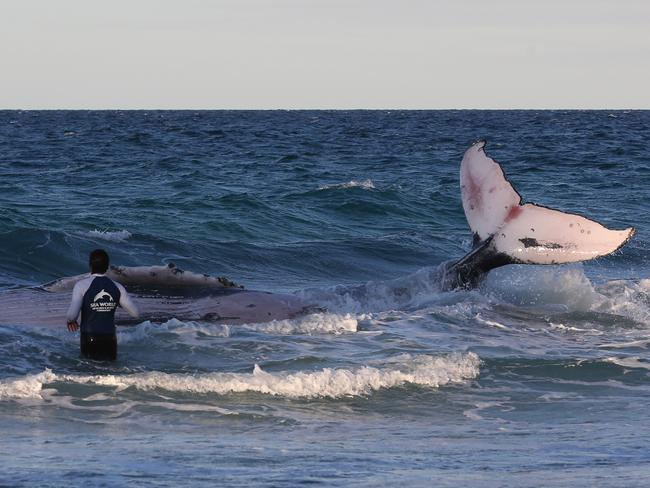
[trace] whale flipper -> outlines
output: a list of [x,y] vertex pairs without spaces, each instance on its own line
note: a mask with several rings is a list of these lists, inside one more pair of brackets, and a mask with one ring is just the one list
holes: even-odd
[[471,146],[465,153],[461,163],[460,182],[463,208],[469,225],[474,235],[474,250],[449,268],[456,275],[451,282],[451,286],[465,286],[474,284],[491,269],[508,264],[558,264],[589,260],[612,253],[622,246],[634,235],[635,229],[631,227],[623,230],[612,230],[582,216],[523,202],[522,198],[507,179],[499,164],[484,153],[486,141],[479,141]]

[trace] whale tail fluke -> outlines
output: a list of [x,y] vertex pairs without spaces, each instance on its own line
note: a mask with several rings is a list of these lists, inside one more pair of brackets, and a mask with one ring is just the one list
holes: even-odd
[[472,284],[490,269],[508,264],[558,264],[589,260],[612,253],[629,241],[636,231],[632,227],[622,230],[612,230],[582,216],[523,202],[522,198],[507,179],[499,164],[485,153],[486,141],[479,141],[471,146],[465,153],[461,163],[460,182],[463,208],[469,225],[474,235],[474,250],[450,267],[458,276],[457,282]]

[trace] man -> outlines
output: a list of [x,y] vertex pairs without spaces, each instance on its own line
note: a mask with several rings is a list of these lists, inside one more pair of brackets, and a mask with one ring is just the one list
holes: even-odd
[[[81,328],[80,339],[81,354],[86,358],[115,360],[117,356],[117,345],[115,321],[115,311],[118,305],[124,308],[132,317],[137,318],[139,313],[124,287],[105,276],[109,266],[109,257],[105,250],[97,249],[90,253],[89,261],[91,276],[76,283],[73,290],[72,301],[67,314],[67,326],[71,333]],[[81,325],[76,321],[81,311]]]

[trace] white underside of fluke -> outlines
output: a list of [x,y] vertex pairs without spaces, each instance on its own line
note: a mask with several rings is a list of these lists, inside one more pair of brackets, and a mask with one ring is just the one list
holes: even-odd
[[495,250],[511,257],[516,262],[535,264],[555,264],[582,261],[610,254],[628,241],[634,233],[634,227],[623,230],[610,230],[598,223],[581,216],[547,208],[529,203],[524,204],[520,196],[506,178],[499,164],[487,156],[484,150],[485,141],[478,141],[466,151],[461,164],[460,178],[463,207],[471,229],[482,240],[492,237]]

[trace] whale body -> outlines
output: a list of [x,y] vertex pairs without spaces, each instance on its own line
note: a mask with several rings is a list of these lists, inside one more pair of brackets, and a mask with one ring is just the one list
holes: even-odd
[[[508,264],[559,264],[589,260],[612,253],[629,241],[636,231],[631,227],[621,230],[612,230],[582,216],[524,202],[507,178],[500,165],[485,153],[486,142],[482,140],[474,144],[465,152],[460,169],[460,184],[463,209],[474,237],[472,250],[459,260],[442,265],[436,277],[440,291],[476,287],[490,270]],[[163,322],[173,318],[185,321],[189,320],[235,324],[266,322],[291,318],[323,310],[317,303],[310,303],[295,295],[251,291],[225,278],[193,273],[170,264],[166,266],[111,267],[105,275],[122,284],[134,297],[140,311],[140,319],[134,320],[119,309],[116,315],[117,325],[127,325],[142,321]],[[90,275],[85,274],[58,279],[38,287],[13,290],[0,294],[0,323],[10,325],[41,326],[60,326],[65,323],[65,316],[74,284]]]

